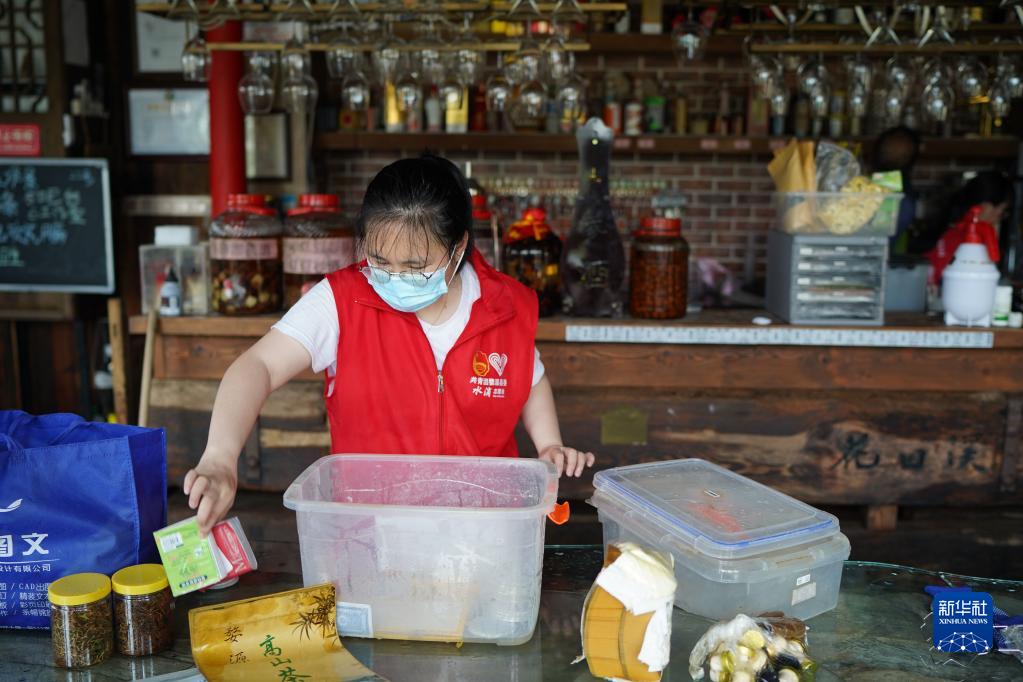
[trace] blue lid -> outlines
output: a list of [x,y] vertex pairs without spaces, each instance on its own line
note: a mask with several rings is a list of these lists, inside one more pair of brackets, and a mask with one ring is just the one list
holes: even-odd
[[602,497],[615,501],[641,521],[649,520],[681,541],[710,556],[726,559],[733,559],[772,551],[825,538],[839,531],[839,524],[834,516],[736,473],[701,459],[678,460],[626,466],[598,472],[594,478],[595,489],[594,504],[600,509]]

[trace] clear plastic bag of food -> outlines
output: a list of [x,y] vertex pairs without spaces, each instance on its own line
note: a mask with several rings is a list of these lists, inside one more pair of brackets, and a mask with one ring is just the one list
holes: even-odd
[[817,173],[817,192],[837,192],[847,185],[852,179],[860,175],[860,165],[853,153],[832,143],[823,141],[818,144],[815,157]]
[[818,665],[809,655],[807,647],[807,627],[801,620],[787,617],[780,613],[768,613],[754,618],[741,614],[729,621],[719,623],[711,627],[695,645],[689,660],[689,672],[694,680],[708,679],[712,682],[814,682]]

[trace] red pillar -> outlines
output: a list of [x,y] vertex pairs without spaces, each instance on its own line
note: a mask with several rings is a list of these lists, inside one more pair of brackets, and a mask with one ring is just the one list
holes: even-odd
[[[237,86],[243,74],[243,55],[241,51],[212,51],[212,63],[208,85],[209,92],[210,168],[210,191],[212,202],[212,215],[217,215],[226,207],[227,194],[246,192],[244,137],[244,118],[237,92]],[[206,42],[240,42],[242,38],[242,26],[240,22],[227,22],[223,26],[206,32]]]

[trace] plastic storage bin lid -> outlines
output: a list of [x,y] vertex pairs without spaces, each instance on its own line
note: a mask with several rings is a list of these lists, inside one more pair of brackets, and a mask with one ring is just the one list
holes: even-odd
[[323,457],[312,464],[286,489],[283,506],[298,512],[351,513],[359,510],[380,513],[406,512],[447,515],[470,514],[495,514],[504,518],[543,515],[551,511],[556,500],[558,485],[557,469],[549,462],[526,458],[480,457],[462,456],[345,454]]
[[594,478],[596,493],[592,502],[599,510],[602,495],[610,502],[629,510],[636,520],[652,523],[681,542],[706,555],[721,559],[736,559],[826,539],[840,530],[835,517],[745,477],[701,459],[679,460],[626,466],[598,472]]

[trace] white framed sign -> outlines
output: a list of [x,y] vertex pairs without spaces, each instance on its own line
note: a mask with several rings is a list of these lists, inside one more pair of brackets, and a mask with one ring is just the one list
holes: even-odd
[[181,55],[186,39],[186,26],[184,21],[177,21],[146,13],[135,12],[136,30],[136,64],[139,73],[181,73]]
[[130,136],[131,155],[209,155],[209,102],[208,91],[204,88],[144,89],[129,90]]

